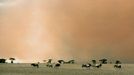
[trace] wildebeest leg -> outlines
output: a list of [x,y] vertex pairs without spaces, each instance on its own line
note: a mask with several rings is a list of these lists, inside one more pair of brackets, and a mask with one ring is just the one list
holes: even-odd
[[37,68],[39,68],[39,65],[37,63]]

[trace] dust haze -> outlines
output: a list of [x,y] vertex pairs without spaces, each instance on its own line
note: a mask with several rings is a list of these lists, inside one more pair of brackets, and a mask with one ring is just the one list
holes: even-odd
[[134,19],[134,9],[133,0],[34,0],[30,1],[26,0],[10,0],[13,2],[9,2],[9,0],[0,1],[0,57],[16,57],[23,60],[29,62],[27,61],[41,60],[49,58],[58,59],[76,59],[82,61],[92,59],[104,58],[117,59],[123,60],[124,62],[128,62],[132,63],[134,56]]

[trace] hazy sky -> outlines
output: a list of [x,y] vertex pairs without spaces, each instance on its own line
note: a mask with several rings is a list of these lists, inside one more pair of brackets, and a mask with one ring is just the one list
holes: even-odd
[[134,59],[134,4],[134,0],[0,0],[0,58],[4,58],[15,57],[24,61],[39,61],[50,58],[57,59],[78,59],[82,61],[84,60],[104,58],[114,59],[118,59],[129,62],[134,62],[133,57]]

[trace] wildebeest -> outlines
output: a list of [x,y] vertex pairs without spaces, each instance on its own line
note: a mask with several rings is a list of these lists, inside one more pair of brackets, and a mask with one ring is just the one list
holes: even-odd
[[100,68],[102,65],[103,64],[98,64],[100,65],[96,64],[95,66],[96,68]]
[[116,61],[114,67],[115,68],[121,68],[121,61],[117,60]]
[[119,65],[115,64],[114,67],[115,68],[121,68],[121,65]]
[[63,64],[74,64],[75,62],[75,60],[63,61],[65,60],[58,60],[58,63]]
[[98,61],[102,64],[107,64],[107,59],[103,58],[105,59],[101,59]]
[[75,60],[70,60],[68,61],[70,64],[74,64],[75,62]]
[[90,68],[91,66],[91,64],[89,63],[87,64],[82,64],[82,68]]
[[6,59],[0,59],[0,63],[6,63]]
[[97,68],[101,68],[102,66],[102,64],[94,64],[90,66],[93,66],[91,67]]
[[45,65],[48,66],[46,67],[53,68],[53,64],[50,63]]
[[60,63],[56,63],[54,67],[57,68],[61,66],[61,64]]
[[31,66],[39,68],[39,64],[37,63],[32,63]]

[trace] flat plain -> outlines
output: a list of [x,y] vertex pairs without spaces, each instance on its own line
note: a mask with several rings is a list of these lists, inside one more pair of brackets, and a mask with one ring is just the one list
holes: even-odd
[[20,63],[18,64],[0,64],[0,75],[134,75],[134,64],[122,64],[122,68],[120,69],[115,69],[113,66],[113,64],[108,64],[104,65],[100,68],[91,68],[89,69],[81,68],[81,64],[62,64],[61,67],[57,68],[49,68],[44,65],[46,64],[42,64],[38,65],[40,66],[39,68],[33,67],[29,64],[31,63]]

